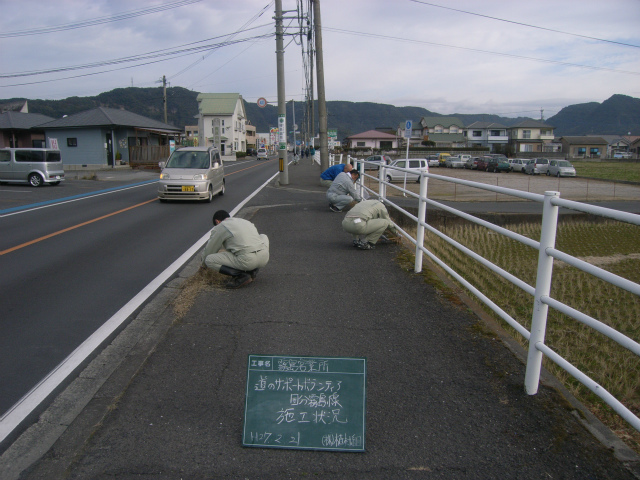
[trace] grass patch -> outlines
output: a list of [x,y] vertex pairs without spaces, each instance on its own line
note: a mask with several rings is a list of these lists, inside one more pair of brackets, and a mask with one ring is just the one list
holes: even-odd
[[624,162],[608,161],[604,162],[590,161],[570,161],[574,166],[579,177],[583,177],[594,178],[611,181],[628,181],[640,183],[640,162]]
[[209,288],[224,288],[224,283],[229,279],[221,274],[213,271],[207,268],[200,268],[197,272],[186,281],[179,296],[173,301],[173,308],[175,316],[175,322],[181,321],[188,313],[194,304],[197,297],[201,292]]
[[[601,385],[636,415],[640,416],[640,358],[606,337],[553,309],[549,309],[545,343],[551,348]],[[559,225],[556,245],[558,249],[636,283],[640,283],[640,227],[617,222],[568,221]],[[551,292],[552,297],[599,320],[636,341],[640,341],[640,298],[561,262],[555,262]],[[465,255],[434,234],[427,232],[425,236],[425,246],[521,324],[530,330],[534,298]],[[530,285],[535,287],[538,251],[478,225],[459,224],[439,228],[447,235]],[[640,433],[631,427],[596,396],[561,369],[545,358],[544,366],[565,384],[568,389],[631,447],[640,453]],[[508,226],[510,230],[536,240],[540,238],[540,224],[522,223]],[[523,346],[528,347],[526,340],[484,306]]]

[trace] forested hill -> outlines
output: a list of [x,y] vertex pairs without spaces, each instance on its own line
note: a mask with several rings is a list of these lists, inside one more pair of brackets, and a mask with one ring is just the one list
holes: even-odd
[[[596,102],[568,106],[544,122],[555,127],[555,135],[612,134],[625,134],[640,135],[640,99],[621,95],[615,95],[601,104]],[[148,88],[120,88],[91,97],[71,97],[61,100],[48,100],[28,99],[29,112],[43,114],[57,118],[101,106],[113,108],[120,108],[161,121],[164,119],[162,87]],[[329,101],[327,105],[329,128],[338,129],[338,137],[342,139],[347,136],[373,129],[386,128],[394,130],[408,119],[417,122],[423,117],[436,117],[442,115],[420,107],[403,107],[367,102]],[[179,87],[168,87],[167,94],[168,123],[183,128],[187,125],[196,125],[197,106],[196,97],[200,93]],[[264,108],[258,107],[256,103],[245,102],[247,117],[260,133],[268,132],[270,128],[277,126],[277,106],[269,104]],[[466,126],[480,120],[511,126],[522,121],[525,117],[512,118],[486,114],[455,114]],[[295,117],[297,125],[302,125],[304,114],[304,102],[295,102]],[[287,104],[287,121],[292,122],[293,113],[291,100]],[[15,102],[22,99],[0,100],[0,105]],[[316,104],[315,112],[316,120],[318,113]]]
[[556,136],[565,135],[628,135],[640,135],[640,99],[623,95],[614,95],[602,103],[592,102],[564,107],[558,114],[549,118],[546,123],[554,126]]

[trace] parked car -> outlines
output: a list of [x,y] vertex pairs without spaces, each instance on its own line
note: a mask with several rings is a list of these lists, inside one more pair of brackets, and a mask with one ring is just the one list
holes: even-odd
[[464,166],[467,169],[477,169],[478,167],[478,163],[480,159],[477,157],[470,157],[466,162]]
[[268,152],[266,148],[258,148],[257,153],[257,158],[258,160],[263,159],[268,159]]
[[428,163],[429,167],[436,167],[440,166],[439,160],[439,156],[437,155],[429,155],[427,158]]
[[[429,171],[427,159],[424,158],[420,159],[399,159],[392,162],[386,170],[386,176],[387,182],[400,181],[405,181],[403,180],[411,181],[413,180],[419,182],[421,177],[420,173]],[[394,167],[405,169],[406,170],[396,170]]]
[[160,201],[173,200],[202,200],[211,202],[215,194],[223,195],[225,191],[224,169],[218,150],[212,147],[186,147],[174,151],[166,163],[160,162],[161,173],[158,185],[158,196]]
[[486,169],[487,172],[505,172],[509,173],[512,169],[511,166],[506,157],[493,156],[488,158]]
[[34,187],[38,187],[47,183],[53,185],[57,185],[64,180],[65,173],[63,167],[60,150],[41,148],[4,148],[0,150],[0,182],[15,183],[27,183]]
[[451,155],[447,153],[440,153],[439,156],[439,162],[440,166],[444,166],[446,159]]
[[499,158],[503,159],[507,159],[507,157],[503,154],[487,154],[484,156],[488,157]]
[[546,158],[536,158],[528,162],[524,169],[525,173],[530,175],[546,173],[549,165],[549,160]]
[[487,166],[490,159],[490,157],[479,157],[477,162],[477,166],[476,169],[479,170],[485,171],[487,170]]
[[529,160],[525,159],[514,158],[509,161],[512,169],[512,171],[521,172],[522,172],[524,168],[528,161]]
[[547,172],[546,171],[547,176],[553,175],[558,177],[565,176],[569,176],[576,177],[576,170],[570,162],[566,160],[551,160],[548,167]]
[[365,159],[365,162],[371,162],[369,163],[365,163],[364,166],[365,170],[379,170],[381,164],[387,165],[391,163],[392,159],[388,156],[384,155],[373,155]]
[[616,159],[628,159],[632,158],[632,153],[630,152],[619,152],[621,151],[613,153],[613,158]]
[[460,156],[450,156],[446,159],[445,164],[446,168],[464,168],[465,160]]

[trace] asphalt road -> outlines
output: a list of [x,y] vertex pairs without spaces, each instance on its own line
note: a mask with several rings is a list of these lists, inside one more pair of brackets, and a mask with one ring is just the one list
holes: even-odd
[[226,193],[210,203],[174,202],[161,204],[156,197],[156,172],[99,171],[100,180],[70,179],[55,187],[32,188],[25,185],[0,185],[0,287],[2,314],[0,318],[0,412],[4,412],[22,397],[90,335],[210,229],[212,213],[219,208],[230,210],[277,171],[277,161],[259,162],[252,159],[225,165]]

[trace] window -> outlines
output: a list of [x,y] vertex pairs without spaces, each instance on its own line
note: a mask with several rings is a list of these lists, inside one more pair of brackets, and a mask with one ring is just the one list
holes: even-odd
[[475,137],[481,137],[482,135],[482,131],[478,130],[474,130],[472,133],[472,136]]
[[16,162],[32,162],[36,163],[36,162],[40,163],[44,162],[44,151],[22,150],[24,151],[15,151],[15,158]]
[[523,136],[522,138],[526,139],[530,139],[531,137],[531,130],[523,130]]
[[580,155],[585,155],[586,153],[586,147],[578,147],[577,150],[577,154]]
[[70,147],[77,147],[77,138],[67,138],[67,146]]
[[502,132],[499,130],[491,130],[490,135],[493,136],[502,136]]
[[6,150],[0,150],[0,162],[9,162],[10,160],[10,152]]
[[454,125],[451,125],[449,129],[449,133],[458,133],[458,127]]
[[600,149],[596,147],[591,147],[590,150],[590,156],[600,156]]
[[521,151],[528,152],[532,152],[533,150],[533,146],[529,144],[530,145],[523,145],[523,150]]
[[356,145],[358,147],[365,147],[365,142],[363,141],[361,142],[357,142]]

